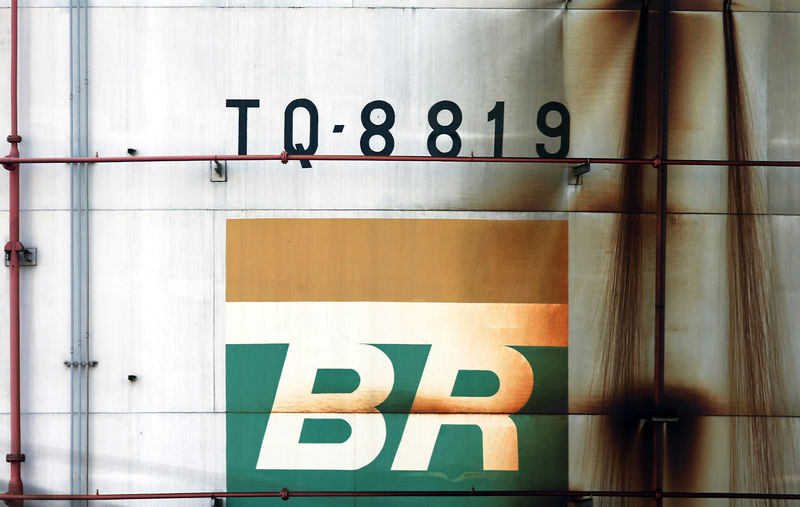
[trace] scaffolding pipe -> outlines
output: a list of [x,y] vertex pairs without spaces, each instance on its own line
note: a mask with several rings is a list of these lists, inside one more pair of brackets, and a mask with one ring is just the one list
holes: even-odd
[[14,154],[0,159],[0,163],[6,166],[17,164],[131,163],[156,162],[229,161],[280,161],[285,164],[291,161],[342,161],[365,162],[435,162],[458,163],[519,163],[542,164],[570,164],[647,165],[655,167],[666,166],[750,166],[773,167],[800,167],[800,160],[736,160],[714,159],[663,159],[658,156],[651,158],[574,157],[568,158],[510,157],[484,157],[466,156],[446,157],[424,156],[393,156],[341,155],[312,155],[290,154],[284,153],[278,154],[229,155],[170,155],[148,156],[78,157],[32,157],[24,158]]
[[280,491],[248,492],[194,492],[172,493],[135,493],[82,495],[76,494],[38,494],[18,495],[0,494],[0,499],[53,501],[76,500],[99,501],[210,498],[267,498],[272,497],[287,500],[293,497],[449,497],[564,497],[571,498],[594,497],[645,498],[668,498],[729,499],[786,500],[800,500],[800,494],[738,493],[726,492],[638,491],[590,490],[581,491],[573,490],[494,490],[416,491],[290,491],[285,488]]
[[[23,495],[23,486],[21,476],[21,463],[26,459],[21,450],[20,396],[20,348],[19,253],[24,249],[19,240],[19,163],[3,161],[3,165],[9,172],[9,240],[5,247],[6,255],[10,260],[9,287],[10,291],[9,306],[10,333],[9,337],[10,359],[10,453],[6,455],[6,461],[10,463],[10,475],[8,489],[8,495]],[[11,145],[8,159],[16,159],[20,157],[18,145],[21,141],[18,130],[17,90],[18,18],[18,0],[11,0],[10,15],[11,19],[10,48],[10,99],[11,133],[6,139]],[[7,505],[19,506],[23,505],[23,498],[4,499]]]
[[[657,186],[656,267],[655,296],[654,349],[654,381],[653,390],[655,410],[658,415],[663,415],[665,347],[665,300],[666,266],[667,216],[667,179],[668,165],[657,164]],[[660,145],[659,150],[661,158],[668,159],[668,138],[669,134],[668,123],[669,98],[670,18],[670,0],[664,0],[661,10],[661,34],[660,47],[661,51],[659,123]],[[662,492],[664,483],[664,465],[666,422],[656,422],[653,434],[653,470],[652,486],[655,492]],[[661,507],[663,503],[663,496],[656,496],[653,500],[655,507]]]

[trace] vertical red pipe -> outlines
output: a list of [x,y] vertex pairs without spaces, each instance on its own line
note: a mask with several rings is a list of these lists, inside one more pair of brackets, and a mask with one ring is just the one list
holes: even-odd
[[[657,163],[657,209],[656,270],[654,368],[654,400],[656,415],[664,416],[665,314],[666,254],[667,228],[667,166]],[[670,32],[670,0],[664,0],[661,10],[661,82],[659,115],[660,153],[660,159],[668,159],[668,135]],[[665,430],[665,422],[658,421],[654,423],[653,460],[653,488],[655,492],[654,503],[655,507],[661,507],[664,482]]]
[[[10,418],[11,450],[5,459],[11,466],[8,494],[22,494],[21,464],[25,458],[21,451],[20,396],[20,329],[19,306],[19,254],[23,249],[19,239],[19,163],[6,166],[9,173],[9,241],[5,249],[10,261],[9,283],[10,287],[10,339]],[[11,134],[7,139],[11,145],[9,157],[19,157],[18,143],[22,140],[18,133],[17,94],[17,53],[18,31],[18,0],[11,0],[11,59],[10,80],[11,102],[10,106],[11,116]],[[21,506],[23,501],[6,501],[7,505]]]

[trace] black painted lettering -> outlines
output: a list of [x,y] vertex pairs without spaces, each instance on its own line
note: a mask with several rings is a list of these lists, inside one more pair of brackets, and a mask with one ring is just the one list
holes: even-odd
[[238,108],[238,155],[247,155],[247,120],[248,116],[247,111],[250,108],[258,108],[260,104],[259,99],[226,99],[226,107],[231,108]]
[[[311,155],[315,154],[318,147],[318,132],[319,118],[318,111],[315,105],[311,100],[304,98],[294,100],[287,105],[284,116],[284,149],[287,153],[297,155]],[[309,143],[305,146],[300,143],[295,143],[293,139],[294,135],[294,113],[296,109],[305,109],[309,115]],[[301,168],[311,168],[312,166],[309,160],[300,160]]]
[[[565,105],[559,102],[552,101],[543,105],[539,110],[537,116],[537,125],[539,129],[545,136],[555,138],[560,136],[560,144],[558,149],[554,152],[549,152],[543,143],[537,143],[536,148],[538,156],[542,158],[562,158],[566,157],[569,151],[570,137],[570,115]],[[550,112],[555,112],[560,116],[560,120],[558,124],[552,127],[548,125],[547,117]]]

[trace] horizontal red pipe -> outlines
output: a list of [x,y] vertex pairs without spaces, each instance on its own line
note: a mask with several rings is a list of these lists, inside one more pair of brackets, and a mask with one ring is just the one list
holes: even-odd
[[285,158],[287,161],[296,160],[361,161],[439,162],[478,162],[487,163],[491,162],[508,163],[566,163],[579,164],[587,162],[596,163],[653,164],[652,159],[576,158],[562,158],[512,157],[443,157],[421,156],[376,156],[354,155],[279,155],[195,155],[119,157],[58,157],[14,158],[10,157],[0,158],[1,164],[20,163],[110,163],[143,162],[196,161],[267,160],[279,161]]
[[211,492],[100,494],[91,495],[67,494],[34,494],[20,495],[0,494],[0,500],[121,500],[177,499],[200,498],[232,498],[297,497],[466,497],[470,496],[487,497],[531,497],[535,496],[548,497],[636,497],[692,498],[800,500],[800,494],[739,493],[719,492],[684,492],[620,491],[599,490],[589,491],[482,491],[462,490],[460,491],[285,491],[253,492]]
[[263,160],[270,161],[290,160],[367,161],[427,162],[525,163],[553,163],[576,164],[586,163],[605,164],[715,166],[765,166],[800,167],[800,161],[796,160],[789,161],[759,160],[736,161],[713,159],[667,159],[593,158],[549,158],[527,157],[465,157],[398,156],[332,155],[275,155],[263,154],[261,155],[179,155],[124,157],[36,157],[27,158],[6,156],[0,159],[0,164],[12,164],[85,163],[107,163],[193,161]]

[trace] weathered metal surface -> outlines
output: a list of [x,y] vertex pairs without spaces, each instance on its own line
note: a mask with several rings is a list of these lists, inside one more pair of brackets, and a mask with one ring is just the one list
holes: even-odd
[[[637,201],[627,200],[619,181],[628,168],[595,164],[579,186],[567,186],[568,166],[340,162],[314,161],[308,170],[296,163],[231,161],[226,183],[209,183],[207,162],[91,166],[91,325],[96,335],[91,400],[93,432],[89,491],[118,492],[225,489],[226,333],[226,220],[240,218],[568,220],[569,412],[614,414],[568,416],[568,485],[578,489],[648,488],[652,429],[639,423],[652,398],[655,168],[644,165]],[[296,98],[309,98],[319,111],[319,153],[361,153],[362,109],[371,101],[384,100],[394,108],[394,154],[428,155],[429,109],[440,100],[452,100],[462,111],[461,154],[491,155],[495,149],[496,102],[505,102],[503,155],[537,155],[537,142],[553,153],[560,139],[543,136],[536,115],[546,102],[561,101],[570,113],[570,156],[630,156],[632,96],[644,88],[641,157],[657,155],[658,11],[649,13],[647,69],[632,72],[639,22],[637,1],[573,0],[569,6],[547,0],[415,2],[407,1],[247,3],[149,2],[96,2],[90,10],[92,76],[90,155],[124,156],[132,146],[138,155],[235,153],[239,146],[239,115],[226,99],[258,99],[261,105],[248,111],[248,153],[279,153],[284,149],[285,107]],[[743,428],[727,416],[738,410],[730,386],[736,379],[729,360],[731,276],[727,169],[720,167],[671,167],[668,198],[665,408],[679,419],[666,425],[665,488],[686,491],[733,491],[729,468],[753,469],[732,443]],[[26,492],[68,491],[68,369],[63,367],[69,324],[69,173],[66,167],[39,165],[26,169],[22,187],[23,239],[41,249],[39,266],[23,275],[23,406],[26,413]],[[728,96],[721,2],[673,2],[671,40],[669,141],[671,158],[726,158],[729,152]],[[747,1],[733,3],[745,88],[749,94],[750,151],[772,160],[800,158],[796,108],[798,15],[792,2]],[[796,388],[800,294],[798,169],[760,169],[770,245],[769,301],[782,316],[780,328],[790,347],[776,368],[786,378],[779,408],[764,428],[745,428],[785,444],[771,483],[757,485],[755,491],[798,491],[796,470],[800,389]],[[21,131],[27,156],[61,156],[69,153],[67,9],[53,2],[23,11]],[[634,373],[602,359],[615,318],[637,337],[635,346],[618,354],[635,353]],[[603,379],[624,374],[634,380],[627,403],[609,405]],[[307,112],[296,112],[294,142],[308,143]],[[619,232],[638,208],[647,212],[627,236]],[[525,424],[544,424],[544,415],[524,415]],[[8,390],[6,376],[0,376],[0,408]],[[7,418],[0,417],[0,443],[6,442]],[[634,295],[615,299],[615,288],[634,290]],[[0,96],[8,95],[7,83],[0,79]],[[0,48],[7,46],[7,32],[1,31]],[[0,116],[10,114],[0,99]]]

